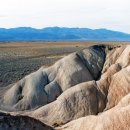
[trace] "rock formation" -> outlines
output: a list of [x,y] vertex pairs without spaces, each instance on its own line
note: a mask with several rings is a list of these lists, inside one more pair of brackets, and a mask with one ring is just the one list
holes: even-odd
[[12,116],[8,114],[4,113],[0,113],[0,130],[52,130],[54,129],[46,125],[35,119],[25,116]]
[[0,97],[1,101],[1,109],[8,111],[14,111],[10,113],[13,117],[18,117],[18,116],[30,118],[46,124],[52,127],[57,130],[111,130],[124,130],[130,129],[130,122],[129,124],[130,116],[130,52],[130,45],[123,46],[112,46],[96,45],[75,53],[71,54],[57,62],[54,65],[47,68],[41,67],[38,71],[31,74],[22,79],[15,84],[11,85],[5,89]]
[[102,113],[96,116],[89,116],[83,117],[79,119],[72,121],[69,123],[61,127],[55,129],[58,130],[129,130],[130,128],[130,104],[130,94],[129,94],[123,98],[118,104],[118,105],[114,107],[109,110]]
[[104,64],[105,58],[105,53],[104,46],[100,47],[98,46],[94,46],[79,52],[74,53],[64,58],[57,62],[52,66],[48,68],[41,67],[38,71],[31,74],[27,76],[18,82],[10,88],[4,93],[2,98],[1,101],[2,106],[9,108],[12,110],[25,110],[37,108],[37,107],[45,105],[53,101],[63,92],[69,88],[80,83],[87,81],[96,80],[98,77],[101,71]]

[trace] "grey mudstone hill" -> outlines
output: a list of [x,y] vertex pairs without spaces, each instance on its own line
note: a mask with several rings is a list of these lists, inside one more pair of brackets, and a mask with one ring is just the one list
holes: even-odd
[[[87,48],[81,51],[73,53],[55,63],[55,64],[47,68],[42,67],[37,71],[27,76],[19,81],[15,84],[6,87],[5,89],[1,90],[0,98],[1,104],[1,109],[11,114],[5,118],[8,120],[15,120],[16,117],[22,125],[23,121],[24,119],[26,129],[34,130],[39,127],[39,130],[45,129],[48,130],[52,129],[59,130],[126,130],[130,129],[130,87],[130,45],[122,46],[96,45]],[[9,125],[11,127],[7,127],[7,130],[11,130],[8,128],[16,128],[22,130],[22,126],[21,127]],[[0,127],[8,124],[0,121]],[[29,122],[34,122],[33,127],[29,127]],[[37,121],[38,123],[34,126]]]
[[31,74],[27,76],[15,84],[10,87],[2,96],[1,101],[2,106],[9,109],[14,110],[25,110],[37,108],[37,107],[45,105],[55,100],[62,93],[73,86],[74,86],[80,83],[93,80],[96,80],[100,74],[101,71],[105,60],[105,54],[104,47],[102,47],[94,46],[79,52],[74,53],[62,59],[57,62],[52,66],[48,68],[41,67],[38,71]]

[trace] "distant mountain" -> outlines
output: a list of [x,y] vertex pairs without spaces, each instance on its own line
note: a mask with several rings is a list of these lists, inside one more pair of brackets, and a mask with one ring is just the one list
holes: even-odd
[[121,32],[104,29],[96,29],[94,30],[86,28],[68,28],[62,27],[64,28],[56,27],[49,27],[41,29],[36,29],[28,27],[20,27],[18,28],[12,28],[10,29],[0,28],[0,41],[130,41],[130,34],[124,33]]

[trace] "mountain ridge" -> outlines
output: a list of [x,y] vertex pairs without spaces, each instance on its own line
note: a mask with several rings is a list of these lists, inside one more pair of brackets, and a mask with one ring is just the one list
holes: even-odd
[[80,28],[76,28],[58,27],[48,27],[40,29],[38,29],[30,27],[19,27],[15,28],[10,28],[8,29],[4,28],[0,28],[0,41],[130,41],[130,34],[124,33],[122,32],[109,30],[104,28],[98,29]]

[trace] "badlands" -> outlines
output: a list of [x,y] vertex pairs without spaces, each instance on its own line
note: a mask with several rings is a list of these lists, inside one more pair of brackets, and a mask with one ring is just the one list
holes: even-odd
[[66,56],[58,61],[50,67],[42,67],[37,71],[26,76],[14,84],[11,84],[1,90],[0,95],[0,107],[1,111],[0,116],[0,130],[130,130],[130,93],[130,45],[113,46],[107,45],[95,45],[73,53]]

